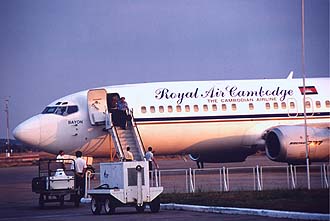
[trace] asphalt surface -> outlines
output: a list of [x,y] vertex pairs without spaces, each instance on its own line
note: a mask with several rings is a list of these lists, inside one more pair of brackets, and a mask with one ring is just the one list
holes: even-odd
[[[0,168],[0,221],[7,220],[41,220],[45,221],[58,220],[68,220],[72,221],[77,220],[81,221],[94,219],[94,221],[101,220],[107,220],[111,218],[111,220],[177,220],[219,220],[232,221],[243,220],[248,221],[271,220],[291,220],[258,216],[238,215],[231,215],[182,211],[162,210],[158,213],[150,213],[146,208],[146,212],[141,214],[136,212],[133,207],[116,208],[116,214],[112,215],[107,215],[103,214],[99,215],[93,215],[90,209],[90,204],[81,204],[79,208],[74,207],[72,203],[67,203],[61,208],[58,203],[53,203],[47,204],[43,210],[38,207],[38,195],[31,190],[31,181],[33,177],[37,176],[38,170],[37,166],[26,166],[24,167],[20,167]],[[175,168],[195,166],[193,162],[185,162],[181,160],[174,159],[174,160],[165,159],[157,161],[161,167],[171,169]],[[256,158],[249,163],[255,162]]]

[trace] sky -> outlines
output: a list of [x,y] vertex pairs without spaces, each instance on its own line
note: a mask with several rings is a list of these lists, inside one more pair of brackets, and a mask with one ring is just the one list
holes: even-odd
[[[301,0],[138,0],[99,0],[95,1],[79,0],[0,0],[0,138],[6,138],[6,126],[5,101],[9,96],[9,110],[10,132],[21,122],[39,113],[52,101],[72,93],[96,87],[121,84],[166,81],[286,78],[290,71],[294,71],[294,77],[302,77],[301,47],[302,43],[301,30]],[[305,0],[305,67],[307,77],[329,77],[329,0]]]

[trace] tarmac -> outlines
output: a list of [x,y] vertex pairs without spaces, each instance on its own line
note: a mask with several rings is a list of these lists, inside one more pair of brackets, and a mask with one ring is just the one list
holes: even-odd
[[[56,203],[46,205],[45,209],[40,209],[38,205],[38,195],[31,190],[31,181],[33,177],[37,176],[38,170],[37,166],[24,166],[22,167],[14,167],[0,168],[0,221],[7,220],[41,220],[45,221],[62,220],[77,220],[81,221],[94,219],[92,221],[103,220],[119,220],[123,221],[128,220],[179,220],[177,221],[186,220],[213,220],[236,221],[241,220],[250,221],[262,221],[260,220],[278,221],[293,220],[288,218],[278,218],[261,216],[256,214],[250,213],[237,214],[233,215],[222,211],[208,211],[197,209],[191,209],[191,206],[187,205],[184,208],[182,205],[162,205],[161,209],[159,213],[151,213],[147,208],[145,213],[137,213],[134,207],[125,207],[116,209],[116,214],[112,215],[93,215],[90,209],[90,204],[81,204],[79,208],[74,207],[73,203],[66,203],[63,208]],[[183,166],[192,166],[193,164],[186,165],[183,161],[174,160],[173,161],[165,159],[157,161],[162,168],[170,168]],[[172,166],[174,162],[176,165]],[[174,208],[169,208],[171,206]]]

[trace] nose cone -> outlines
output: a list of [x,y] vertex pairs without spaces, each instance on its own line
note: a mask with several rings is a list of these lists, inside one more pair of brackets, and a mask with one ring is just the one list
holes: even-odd
[[41,130],[40,123],[40,117],[41,116],[37,115],[23,122],[16,127],[13,132],[13,136],[18,140],[26,144],[33,146],[38,146],[40,143]]

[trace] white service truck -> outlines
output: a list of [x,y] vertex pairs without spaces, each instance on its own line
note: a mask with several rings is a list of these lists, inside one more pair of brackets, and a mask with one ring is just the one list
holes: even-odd
[[150,187],[150,181],[149,170],[147,161],[132,161],[128,162],[100,163],[100,185],[96,188],[86,191],[91,197],[91,209],[94,214],[100,214],[103,206],[106,214],[114,214],[116,207],[127,206],[135,206],[137,211],[141,213],[145,211],[145,206],[149,205],[151,212],[159,212],[160,208],[160,195],[163,191],[163,187]]

